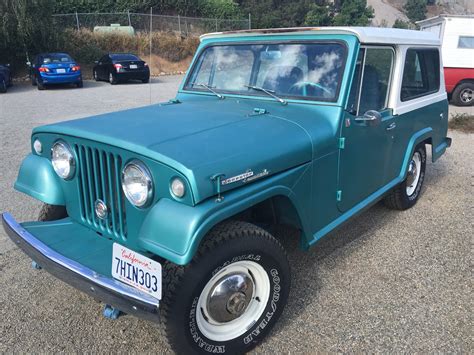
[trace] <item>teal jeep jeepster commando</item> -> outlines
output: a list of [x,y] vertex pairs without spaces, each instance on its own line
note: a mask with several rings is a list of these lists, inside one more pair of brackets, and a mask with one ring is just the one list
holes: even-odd
[[412,207],[419,197],[424,179],[427,155],[427,145],[435,162],[451,144],[447,131],[448,110],[438,38],[427,32],[388,29],[347,27],[256,30],[203,35],[197,53],[175,99],[166,103],[34,128],[31,140],[32,153],[24,159],[14,188],[44,202],[39,221],[19,223],[8,213],[3,214],[3,225],[13,241],[41,267],[61,279],[107,304],[104,313],[113,318],[119,311],[163,323],[171,347],[178,352],[245,352],[261,341],[281,315],[290,291],[290,270],[284,248],[272,233],[277,225],[293,226],[302,248],[307,249],[336,228],[382,198],[390,208],[402,210]]

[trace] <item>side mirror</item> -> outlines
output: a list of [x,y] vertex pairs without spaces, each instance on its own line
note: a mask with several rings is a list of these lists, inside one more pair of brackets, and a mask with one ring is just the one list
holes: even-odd
[[362,116],[360,116],[355,118],[355,122],[360,123],[364,123],[368,125],[369,126],[376,126],[380,124],[382,120],[382,116],[381,115],[378,111],[373,110],[369,110]]

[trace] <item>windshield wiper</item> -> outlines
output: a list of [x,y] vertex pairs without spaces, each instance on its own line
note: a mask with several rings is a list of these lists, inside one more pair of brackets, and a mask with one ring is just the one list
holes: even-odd
[[198,86],[206,88],[206,89],[214,94],[220,99],[224,99],[224,96],[215,91],[211,86],[203,83],[196,83],[192,85],[194,86]]
[[275,95],[275,91],[271,90],[256,86],[249,85],[245,85],[245,87],[249,88],[254,90],[263,92],[272,97],[282,104],[285,105],[287,104],[287,101]]

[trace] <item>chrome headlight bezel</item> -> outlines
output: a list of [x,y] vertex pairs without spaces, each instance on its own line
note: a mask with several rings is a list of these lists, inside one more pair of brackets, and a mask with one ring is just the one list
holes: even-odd
[[[151,173],[147,167],[144,163],[140,161],[135,159],[130,161],[123,167],[121,175],[121,180],[122,190],[128,201],[134,206],[140,208],[145,208],[151,203],[153,196],[154,189],[153,188],[153,181]],[[147,190],[145,199],[142,201],[135,201],[126,187],[125,182],[127,171],[129,168],[136,169],[142,175],[144,184]]]
[[[73,152],[69,145],[63,141],[56,141],[53,145],[51,149],[51,162],[54,170],[59,177],[65,180],[69,180],[73,178],[76,170],[76,160]],[[55,159],[55,151],[60,148],[67,154],[66,159],[69,165],[68,169],[67,174],[61,173],[56,163],[57,159]]]

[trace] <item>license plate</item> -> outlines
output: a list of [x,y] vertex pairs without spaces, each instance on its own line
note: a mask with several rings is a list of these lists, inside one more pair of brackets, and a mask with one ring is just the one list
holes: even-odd
[[136,69],[139,67],[135,64],[132,64],[128,67],[131,69]]
[[64,69],[59,68],[55,70],[57,71],[55,72],[60,73],[66,73],[66,70]]
[[114,242],[113,246],[112,267],[112,275],[115,279],[119,280],[136,288],[160,300],[161,298],[161,279],[162,269],[161,264],[153,260],[123,246]]

